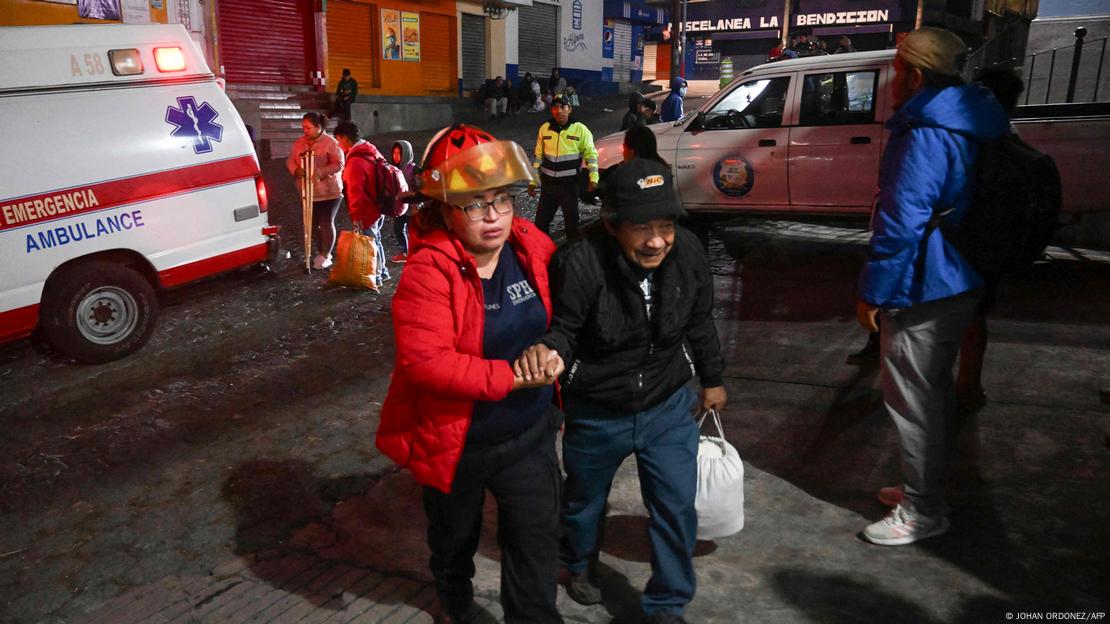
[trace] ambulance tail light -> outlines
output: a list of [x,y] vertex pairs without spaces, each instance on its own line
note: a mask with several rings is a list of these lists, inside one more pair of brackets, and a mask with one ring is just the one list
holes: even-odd
[[255,178],[259,210],[260,213],[266,213],[268,210],[268,193],[263,179],[261,175],[257,175]]
[[171,72],[184,71],[186,67],[185,59],[182,51],[180,47],[166,47],[164,48],[154,48],[154,53],[157,69],[162,72]]

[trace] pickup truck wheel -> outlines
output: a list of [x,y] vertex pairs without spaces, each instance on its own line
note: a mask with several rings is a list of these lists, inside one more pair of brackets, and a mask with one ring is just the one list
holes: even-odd
[[44,336],[55,348],[81,362],[90,363],[103,363],[124,357],[143,346],[153,332],[158,310],[156,295],[150,283],[138,272],[120,263],[104,261],[93,261],[78,265],[51,279],[43,298],[42,323]]

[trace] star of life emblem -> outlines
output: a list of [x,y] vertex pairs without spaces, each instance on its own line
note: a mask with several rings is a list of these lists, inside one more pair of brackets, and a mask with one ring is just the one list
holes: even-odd
[[219,113],[207,102],[203,102],[198,106],[194,97],[188,96],[176,98],[178,107],[171,106],[167,107],[165,121],[176,127],[170,134],[174,137],[188,139],[192,141],[194,152],[198,154],[211,152],[213,148],[212,141],[218,142],[222,140],[223,126],[214,122]]

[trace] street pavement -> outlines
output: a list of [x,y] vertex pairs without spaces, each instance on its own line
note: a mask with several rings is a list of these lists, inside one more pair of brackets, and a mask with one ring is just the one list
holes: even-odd
[[[263,163],[275,221],[294,257],[268,273],[250,269],[168,293],[151,344],[125,360],[96,367],[74,365],[30,339],[0,349],[0,623],[431,622],[434,602],[418,485],[374,449],[373,438],[394,358],[388,304],[401,267],[380,294],[329,286],[319,272],[306,276],[299,268],[299,200],[280,162]],[[897,436],[880,407],[875,365],[849,366],[843,360],[865,340],[853,315],[853,286],[868,238],[863,224],[854,221],[718,219],[709,251],[717,292],[716,320],[727,361],[724,430],[745,460],[746,527],[735,536],[699,544],[695,564],[700,586],[686,619],[705,623],[1002,622],[1012,619],[1104,619],[1110,605],[1110,447],[1110,409],[1099,397],[1110,384],[1110,252],[1053,247],[1049,259],[1001,285],[984,375],[989,402],[960,429],[947,480],[953,511],[950,534],[907,547],[876,547],[859,539],[859,530],[885,513],[874,492],[898,480]],[[560,588],[559,607],[568,623],[639,622],[638,596],[650,572],[645,510],[640,502],[634,460],[627,460],[614,483],[600,568],[603,605],[575,605]],[[495,507],[489,502],[477,562],[477,622],[501,622]],[[618,127],[625,97],[584,101],[580,115],[599,136]],[[485,129],[531,148],[542,114],[484,122]],[[420,154],[432,131],[372,137],[383,150],[395,138],[410,138]],[[534,215],[535,201],[522,195],[517,202],[523,216]]]

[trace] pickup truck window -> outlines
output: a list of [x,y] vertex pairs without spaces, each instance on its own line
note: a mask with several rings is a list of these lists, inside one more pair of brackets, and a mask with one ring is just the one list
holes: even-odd
[[749,81],[739,85],[708,112],[703,123],[704,129],[775,128],[782,126],[785,98],[790,80],[789,76]]
[[806,75],[803,80],[799,124],[803,126],[814,126],[870,123],[874,121],[875,94],[878,71],[860,71],[858,72],[839,72]]

